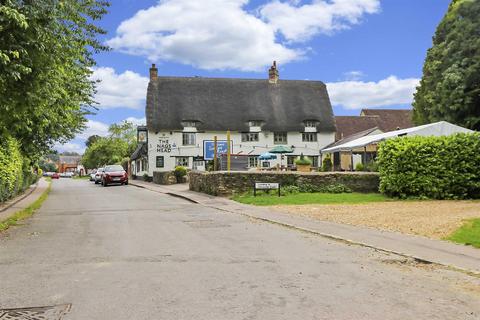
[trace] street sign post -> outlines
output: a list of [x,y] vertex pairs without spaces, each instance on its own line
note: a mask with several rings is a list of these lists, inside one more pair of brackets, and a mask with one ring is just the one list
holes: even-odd
[[254,185],[254,195],[256,198],[256,191],[259,190],[278,190],[278,195],[280,198],[281,193],[280,192],[280,183],[273,183],[259,182],[255,182]]

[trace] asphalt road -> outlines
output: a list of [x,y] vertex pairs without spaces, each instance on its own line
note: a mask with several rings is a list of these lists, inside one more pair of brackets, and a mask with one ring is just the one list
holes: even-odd
[[85,181],[61,179],[54,182],[50,196],[35,216],[0,236],[0,308],[28,307],[72,303],[72,309],[65,319],[196,319],[435,319],[480,319],[480,279],[432,266],[406,263],[400,257],[357,246],[352,246],[295,230],[204,207],[176,198],[131,186],[113,186],[106,188]]

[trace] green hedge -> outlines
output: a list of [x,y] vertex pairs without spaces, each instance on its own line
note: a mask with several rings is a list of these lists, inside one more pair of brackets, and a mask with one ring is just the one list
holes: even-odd
[[0,203],[5,201],[13,197],[22,192],[37,180],[37,176],[32,173],[25,159],[20,152],[19,145],[15,139],[8,137],[3,137],[0,141]]
[[480,198],[480,133],[472,134],[458,134],[440,137],[403,137],[384,141],[380,144],[378,154],[378,161],[380,177],[380,191],[388,195],[403,198],[411,197],[439,199],[455,199]]

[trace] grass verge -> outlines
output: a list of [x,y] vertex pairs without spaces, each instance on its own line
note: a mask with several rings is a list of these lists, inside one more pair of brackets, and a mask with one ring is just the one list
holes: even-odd
[[38,199],[26,208],[17,212],[10,217],[0,223],[0,232],[7,230],[11,226],[17,225],[18,221],[23,220],[33,215],[36,210],[39,209],[48,196],[51,188],[51,182],[48,187]]
[[480,218],[476,218],[478,219],[473,219],[469,220],[461,227],[446,239],[448,240],[459,243],[472,246],[480,249]]
[[285,195],[280,197],[272,194],[270,195],[266,194],[258,195],[255,197],[251,194],[239,195],[232,198],[234,200],[241,203],[261,206],[280,205],[291,205],[314,204],[352,204],[376,202],[391,201],[392,199],[377,193],[341,193],[337,194],[329,193],[302,193]]

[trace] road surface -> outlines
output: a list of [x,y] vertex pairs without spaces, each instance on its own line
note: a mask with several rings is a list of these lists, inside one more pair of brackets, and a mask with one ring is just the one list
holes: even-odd
[[180,199],[131,186],[113,186],[105,188],[83,180],[60,179],[54,182],[50,196],[34,217],[0,235],[0,309],[57,305],[71,303],[71,310],[63,319],[196,319],[289,319],[480,319],[480,279],[442,268],[405,261],[400,257],[357,246],[352,246],[288,228],[205,207]]

